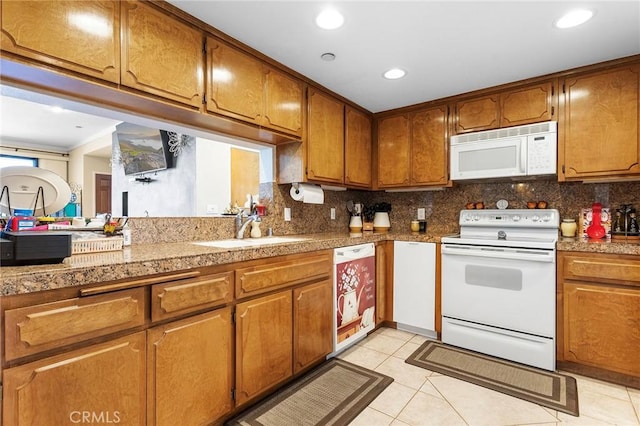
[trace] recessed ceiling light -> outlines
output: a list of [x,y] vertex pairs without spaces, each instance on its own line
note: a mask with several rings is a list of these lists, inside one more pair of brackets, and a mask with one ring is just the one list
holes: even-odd
[[569,12],[556,21],[555,26],[562,29],[574,27],[582,24],[592,18],[593,14],[592,10],[581,9]]
[[335,60],[336,56],[335,54],[328,52],[327,53],[323,53],[320,58],[324,61],[330,62]]
[[62,107],[58,106],[53,106],[50,108],[52,112],[57,113],[61,113],[65,110]]
[[316,24],[321,28],[329,30],[339,28],[344,22],[344,17],[340,13],[333,9],[327,9],[319,14],[316,18]]
[[394,68],[387,71],[383,74],[384,78],[393,80],[394,79],[398,79],[404,77],[407,73],[403,70],[398,68]]

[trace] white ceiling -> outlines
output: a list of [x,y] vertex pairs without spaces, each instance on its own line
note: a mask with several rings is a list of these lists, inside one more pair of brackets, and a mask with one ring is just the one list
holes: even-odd
[[[378,112],[581,66],[640,53],[640,1],[480,1],[358,1],[320,2],[316,1],[170,0],[172,4],[372,112]],[[68,108],[90,114],[53,114],[36,104],[45,102],[52,105],[55,101],[2,86],[0,138],[21,141],[32,145],[66,152],[112,129],[121,117],[100,118],[102,111],[67,102]],[[566,30],[555,29],[552,23],[568,10],[583,7],[595,10],[594,18],[582,26]],[[331,5],[345,16],[344,26],[332,32],[315,27],[314,18],[326,5]],[[392,81],[383,79],[382,73],[393,66],[407,70],[406,78]],[[319,58],[326,51],[336,54],[335,62],[325,62]],[[32,99],[36,105],[22,102],[20,98]]]
[[[482,1],[268,1],[168,0],[172,4],[205,22],[341,95],[372,112],[378,112],[612,59],[640,53],[640,1]],[[594,18],[582,26],[565,30],[556,29],[552,24],[566,12],[578,8],[591,8],[594,12]],[[316,15],[328,5],[342,13],[346,21],[341,28],[332,31],[319,29],[314,22]],[[381,74],[393,66],[407,70],[406,78],[393,81],[383,79]],[[332,62],[325,62],[319,57],[326,52],[334,53],[337,58]]]

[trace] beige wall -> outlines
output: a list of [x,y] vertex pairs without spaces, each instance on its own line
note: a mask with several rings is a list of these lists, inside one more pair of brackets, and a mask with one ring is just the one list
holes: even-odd
[[81,200],[82,208],[82,215],[85,217],[93,217],[95,214],[95,174],[111,174],[110,157],[99,157],[92,154],[107,147],[110,153],[112,142],[112,134],[109,133],[96,139],[73,150],[69,154],[69,164],[68,181],[71,186],[80,185],[82,190],[82,196]]

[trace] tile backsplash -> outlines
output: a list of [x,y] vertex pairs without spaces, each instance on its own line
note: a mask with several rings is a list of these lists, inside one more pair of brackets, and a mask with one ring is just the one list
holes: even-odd
[[[305,204],[292,200],[289,194],[290,185],[280,185],[273,183],[262,183],[260,189],[260,201],[267,207],[267,214],[262,219],[261,228],[264,236],[270,227],[275,235],[312,233],[325,232],[348,232],[349,214],[346,207],[349,200],[367,205],[385,201],[392,205],[390,216],[392,231],[409,232],[410,221],[416,218],[418,208],[425,208],[428,233],[435,234],[453,233],[458,231],[458,213],[469,202],[483,202],[486,208],[496,208],[496,202],[501,199],[507,200],[510,208],[525,208],[528,201],[546,201],[549,208],[559,209],[562,218],[578,218],[582,208],[590,207],[593,202],[601,202],[603,206],[615,208],[621,204],[640,205],[640,182],[586,184],[580,183],[560,183],[550,180],[538,180],[519,182],[497,182],[457,184],[451,188],[433,191],[395,192],[350,190],[344,191],[325,190],[325,201],[323,205]],[[132,244],[220,239],[234,238],[234,217],[187,217],[183,218],[131,218]],[[284,208],[291,208],[291,221],[284,221]],[[336,209],[336,220],[330,219],[332,207]]]

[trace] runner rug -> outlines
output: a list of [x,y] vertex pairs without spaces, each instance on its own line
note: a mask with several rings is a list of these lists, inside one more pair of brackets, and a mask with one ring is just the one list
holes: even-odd
[[406,360],[407,363],[462,380],[559,411],[573,415],[578,417],[578,398],[576,380],[572,377],[511,362],[451,346],[435,341],[427,341]]
[[334,358],[326,362],[260,403],[227,422],[226,425],[262,425],[266,426],[285,425],[347,425],[392,382],[392,378],[342,360]]

